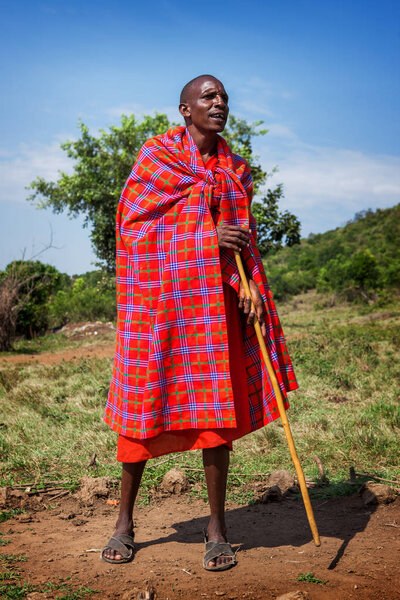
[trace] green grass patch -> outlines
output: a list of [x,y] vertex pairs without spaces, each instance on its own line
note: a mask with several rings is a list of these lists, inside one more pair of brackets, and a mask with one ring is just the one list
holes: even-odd
[[27,582],[21,583],[11,582],[13,583],[0,584],[0,598],[3,600],[24,600],[29,593],[36,592],[42,593],[59,592],[61,593],[53,597],[59,600],[81,600],[100,592],[90,587],[84,587],[74,588],[70,585],[64,582],[49,582],[44,585],[33,585]]
[[0,547],[5,546],[10,543],[10,540],[7,540],[3,538],[1,532],[0,534]]
[[323,580],[319,579],[309,572],[308,572],[304,574],[302,573],[297,577],[297,581],[302,582],[313,583],[321,585],[325,585],[327,584],[327,580]]
[[24,554],[0,554],[0,563],[3,570],[0,573],[0,581],[18,581],[21,576],[18,567],[18,563],[27,561],[27,556]]
[[8,567],[17,563],[22,562],[26,562],[28,558],[25,554],[0,554],[0,561],[4,566]]
[[21,584],[19,583],[9,583],[4,585],[0,584],[0,598],[3,600],[21,600],[25,599],[30,592],[34,591],[34,586],[28,583]]
[[[21,509],[8,509],[6,510],[0,511],[0,523],[1,523],[13,518],[15,515],[20,514],[23,512]],[[0,544],[0,545],[4,545],[5,544]]]

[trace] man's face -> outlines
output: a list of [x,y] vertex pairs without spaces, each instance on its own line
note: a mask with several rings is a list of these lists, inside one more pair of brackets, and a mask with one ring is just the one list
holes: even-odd
[[205,78],[195,82],[191,88],[186,102],[180,105],[180,112],[186,119],[190,119],[191,123],[200,131],[206,131],[221,132],[224,130],[229,111],[228,102],[228,96],[221,82],[213,78]]

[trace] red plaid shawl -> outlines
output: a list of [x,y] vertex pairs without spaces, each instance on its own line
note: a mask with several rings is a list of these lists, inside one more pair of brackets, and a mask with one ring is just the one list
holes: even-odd
[[[142,148],[122,193],[117,215],[117,283],[118,317],[116,349],[112,379],[104,419],[115,431],[134,438],[146,439],[168,430],[235,427],[236,422],[229,368],[228,345],[222,283],[227,282],[238,290],[239,276],[232,251],[219,251],[215,225],[210,209],[213,192],[220,194],[219,223],[248,226],[252,229],[252,244],[242,254],[247,270],[258,285],[267,307],[267,346],[284,396],[297,385],[279,321],[255,243],[255,222],[249,210],[252,194],[251,176],[246,161],[232,153],[223,138],[218,137],[218,165],[213,172],[206,169],[198,150],[187,129],[177,127],[147,141]],[[253,327],[244,330],[245,358],[248,380],[251,422],[254,430],[278,417],[276,402]]]

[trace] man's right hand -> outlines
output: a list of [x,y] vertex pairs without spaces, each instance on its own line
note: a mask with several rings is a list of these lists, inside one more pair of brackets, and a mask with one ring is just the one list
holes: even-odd
[[250,237],[250,229],[239,226],[221,225],[216,227],[217,234],[218,238],[218,244],[220,248],[229,249],[240,252],[242,248],[243,248],[249,245]]

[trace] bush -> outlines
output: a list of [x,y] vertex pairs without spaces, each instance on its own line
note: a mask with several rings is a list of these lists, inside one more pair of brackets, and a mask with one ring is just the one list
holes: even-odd
[[352,258],[345,260],[343,255],[339,255],[337,258],[329,260],[327,265],[320,269],[317,281],[317,287],[318,291],[324,291],[340,293],[344,292],[349,299],[356,299],[360,297],[368,300],[368,292],[379,287],[380,274],[377,265],[376,257],[368,250],[354,254]]
[[74,279],[67,290],[59,290],[52,299],[50,306],[50,318],[53,328],[69,321],[89,321],[101,319],[109,321],[116,319],[116,301],[115,278],[98,271],[83,275]]
[[64,276],[55,268],[37,261],[28,261],[20,260],[11,262],[0,275],[1,322],[0,343],[0,349],[10,349],[13,336],[19,334],[29,338],[46,331],[49,317],[48,301],[52,293],[60,287],[68,276]]

